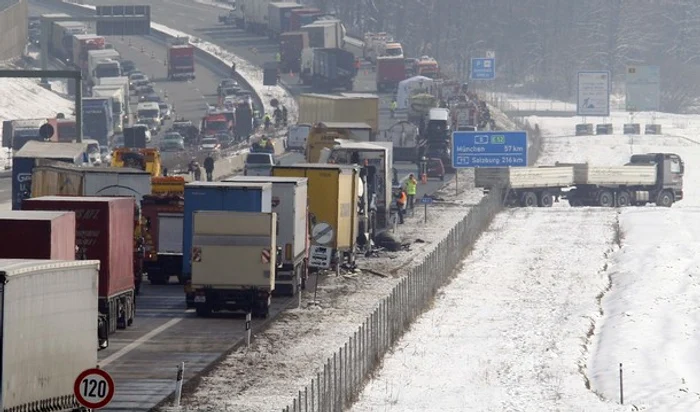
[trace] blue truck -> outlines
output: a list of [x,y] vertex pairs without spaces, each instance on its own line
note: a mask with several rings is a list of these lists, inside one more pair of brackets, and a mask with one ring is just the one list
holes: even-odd
[[100,145],[108,146],[108,143],[114,134],[114,129],[112,99],[104,97],[91,97],[82,99],[83,109],[82,108],[83,118],[83,134],[84,138],[90,138],[98,141]]
[[241,183],[207,182],[186,183],[184,197],[183,238],[183,258],[182,277],[185,283],[186,300],[189,308],[194,307],[194,296],[190,287],[191,271],[191,256],[193,237],[193,216],[195,211],[227,211],[272,213],[272,185],[268,183]]
[[67,143],[28,141],[22,148],[15,153],[13,157],[12,178],[12,210],[21,210],[23,200],[31,197],[32,185],[32,176],[34,168],[39,160],[47,160],[60,161],[76,165],[81,165],[87,161],[87,144],[81,143]]

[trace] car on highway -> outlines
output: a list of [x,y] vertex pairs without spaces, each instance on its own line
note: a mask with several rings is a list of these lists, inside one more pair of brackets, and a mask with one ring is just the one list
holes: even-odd
[[83,142],[87,144],[87,152],[89,163],[92,165],[97,166],[102,164],[102,159],[100,153],[100,145],[98,141],[93,139],[83,139]]
[[122,73],[124,76],[128,76],[132,73],[136,71],[136,67],[134,62],[130,60],[121,60],[121,67]]
[[160,114],[160,110],[157,103],[153,102],[140,102],[137,106],[137,113],[138,122],[149,126],[151,132],[156,133],[161,130],[160,129],[164,123],[164,119],[162,119]]
[[219,88],[221,88],[229,86],[235,87],[239,87],[239,83],[236,80],[232,79],[222,79],[219,84]]
[[244,176],[270,176],[273,166],[280,164],[275,161],[274,155],[269,153],[248,153],[245,160],[244,171]]
[[[147,93],[149,94],[144,94],[139,97],[139,103],[146,102],[161,103],[162,100],[160,96],[156,93]],[[160,106],[159,109],[160,111]]]
[[138,123],[134,124],[133,128],[140,128],[145,129],[145,139],[147,143],[152,141],[152,135],[151,133],[149,124]]
[[133,71],[129,76],[129,81],[130,89],[135,90],[137,82],[144,82],[142,81],[148,82],[149,80],[147,76],[143,73],[138,71]]
[[166,132],[161,141],[160,146],[160,150],[164,152],[179,151],[184,151],[185,147],[184,137],[180,133],[176,132]]
[[218,138],[214,137],[206,137],[208,138],[203,138],[200,143],[200,150],[206,152],[217,152],[220,150],[220,146],[221,146]]
[[165,102],[160,101],[158,104],[159,104],[160,114],[161,112],[161,117],[165,119],[170,120],[172,116],[172,106],[169,104]]

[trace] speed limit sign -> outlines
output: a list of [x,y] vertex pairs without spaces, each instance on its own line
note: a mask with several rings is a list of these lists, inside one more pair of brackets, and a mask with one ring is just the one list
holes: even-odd
[[84,371],[78,376],[74,384],[74,394],[81,405],[87,408],[98,409],[107,406],[113,398],[115,391],[115,387],[114,382],[110,375],[105,371],[97,368],[92,368]]

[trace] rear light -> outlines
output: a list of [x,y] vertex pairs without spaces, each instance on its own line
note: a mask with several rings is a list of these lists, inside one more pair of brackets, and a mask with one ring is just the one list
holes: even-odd
[[285,246],[285,260],[289,261],[292,260],[292,244],[288,243]]

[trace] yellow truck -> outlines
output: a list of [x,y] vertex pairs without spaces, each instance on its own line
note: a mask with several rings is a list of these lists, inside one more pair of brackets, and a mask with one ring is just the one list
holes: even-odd
[[299,116],[298,123],[316,124],[322,122],[358,122],[370,125],[374,136],[379,132],[379,96],[372,94],[350,93],[344,93],[340,95],[316,94],[311,93],[299,95]]
[[[346,259],[350,265],[354,265],[356,241],[358,234],[358,198],[360,194],[360,170],[358,166],[347,165],[302,163],[289,166],[275,166],[272,170],[272,176],[283,177],[306,177],[308,181],[308,200],[310,232],[310,267],[325,267],[335,266],[337,271],[342,260]],[[332,251],[327,258],[327,265],[319,263],[312,265],[314,255],[319,248],[326,248]]]
[[306,145],[305,158],[308,163],[315,163],[319,161],[320,155],[324,148],[332,148],[335,144],[336,139],[350,140],[361,142],[367,142],[372,140],[372,133],[371,126],[365,123],[355,123],[321,122],[314,125],[311,129],[307,138]]
[[184,190],[186,182],[183,176],[155,176],[151,178],[152,185],[151,192],[153,195],[164,196],[184,196]]
[[146,171],[152,175],[150,176],[161,176],[161,157],[158,149],[152,148],[143,148],[139,149],[133,148],[118,148],[113,151],[111,167],[128,167]]
[[195,308],[198,316],[209,316],[212,312],[226,310],[247,312],[257,317],[267,317],[275,284],[275,271],[277,264],[277,213],[267,213],[216,211],[195,211],[193,215],[192,268],[191,288],[194,293]]

